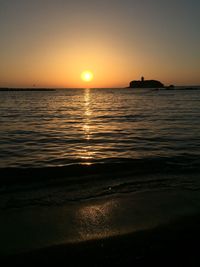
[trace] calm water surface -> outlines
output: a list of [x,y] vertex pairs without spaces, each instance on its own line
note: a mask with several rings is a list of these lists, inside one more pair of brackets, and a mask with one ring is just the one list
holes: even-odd
[[95,161],[104,162],[109,159],[116,160],[155,157],[172,157],[189,154],[200,156],[200,90],[178,90],[118,89],[69,89],[65,90],[29,92],[0,92],[0,167],[27,167],[62,166],[74,163],[91,163]]

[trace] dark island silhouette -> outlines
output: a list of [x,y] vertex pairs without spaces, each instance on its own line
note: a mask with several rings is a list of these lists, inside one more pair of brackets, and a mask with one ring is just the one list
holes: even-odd
[[144,77],[141,77],[141,80],[135,80],[130,82],[130,86],[128,87],[133,88],[163,88],[164,86],[164,84],[159,81],[155,80],[144,80]]

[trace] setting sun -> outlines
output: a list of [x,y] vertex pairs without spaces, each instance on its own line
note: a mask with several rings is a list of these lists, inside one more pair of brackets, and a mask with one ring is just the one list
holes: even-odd
[[90,71],[85,71],[83,72],[82,72],[81,76],[82,80],[86,82],[90,82],[93,78],[93,73]]

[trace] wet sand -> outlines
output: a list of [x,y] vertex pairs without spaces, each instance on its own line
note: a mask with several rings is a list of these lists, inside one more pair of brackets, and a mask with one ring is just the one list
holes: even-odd
[[200,224],[200,215],[193,217],[186,217],[169,224],[154,229],[142,231],[133,234],[129,234],[107,238],[88,241],[72,244],[66,244],[54,246],[26,253],[18,254],[14,256],[4,257],[1,261],[7,264],[26,266],[34,266],[37,264],[50,264],[70,266],[152,266],[199,266],[200,262],[199,256]]
[[100,199],[93,199],[78,203],[72,203],[67,205],[55,207],[38,207],[6,210],[1,212],[0,232],[1,238],[1,245],[0,249],[1,261],[7,264],[32,266],[38,264],[60,264],[65,261],[66,266],[79,266],[85,264],[89,266],[146,266],[150,264],[161,266],[199,266],[199,248],[198,244],[200,239],[200,197],[198,192],[174,191],[145,192],[129,195],[121,195]]

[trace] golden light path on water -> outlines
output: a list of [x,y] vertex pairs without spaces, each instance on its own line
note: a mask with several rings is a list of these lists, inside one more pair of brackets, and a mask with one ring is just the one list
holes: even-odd
[[[108,156],[107,151],[109,151],[109,158],[116,157],[116,136],[120,136],[118,138],[117,147],[121,146],[120,145],[120,140],[123,140],[119,133],[125,132],[125,134],[130,131],[130,126],[128,121],[121,123],[112,123],[112,119],[104,120],[99,120],[98,118],[99,114],[108,117],[113,114],[110,110],[110,105],[115,101],[114,106],[116,110],[114,116],[117,114],[121,114],[119,110],[119,106],[123,106],[122,104],[117,102],[112,98],[114,97],[110,95],[106,100],[101,94],[100,98],[94,90],[90,88],[85,88],[83,92],[83,100],[81,104],[81,111],[82,121],[80,125],[82,134],[82,144],[76,149],[75,153],[75,157],[82,160],[84,164],[89,165],[91,164],[92,160],[103,158]],[[131,125],[132,129],[138,127],[138,122]],[[105,135],[107,136],[106,143],[103,143],[102,139],[103,139]],[[137,157],[137,151],[138,150],[134,151],[134,156]],[[140,122],[140,126],[143,127],[143,122]],[[135,100],[136,105],[138,100]]]
[[92,114],[91,103],[91,99],[90,90],[92,89],[86,88],[88,89],[84,89],[84,122],[82,128],[83,128],[84,136],[86,143],[85,147],[79,153],[80,158],[87,161],[86,162],[85,164],[90,165],[90,164],[89,160],[93,159],[95,157],[95,153],[91,144],[90,145],[91,135],[91,120]]

